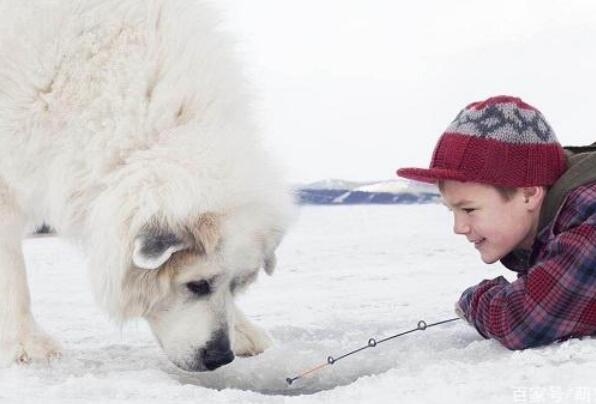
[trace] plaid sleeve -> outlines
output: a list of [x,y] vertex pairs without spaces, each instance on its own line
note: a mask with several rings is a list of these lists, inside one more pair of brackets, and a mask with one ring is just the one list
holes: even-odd
[[[558,234],[547,244],[545,257],[528,270],[527,274],[510,283],[502,277],[485,281],[464,291],[458,303],[464,316],[484,337],[497,339],[501,344],[510,349],[522,349],[545,344],[570,337],[596,334],[596,220],[587,220],[581,224]],[[593,213],[591,219],[596,217]]]

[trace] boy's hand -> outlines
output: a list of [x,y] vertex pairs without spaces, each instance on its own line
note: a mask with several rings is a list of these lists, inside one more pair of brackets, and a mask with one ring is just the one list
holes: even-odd
[[456,302],[454,308],[456,315],[462,319],[469,323],[464,314],[464,313],[459,304],[459,302]]

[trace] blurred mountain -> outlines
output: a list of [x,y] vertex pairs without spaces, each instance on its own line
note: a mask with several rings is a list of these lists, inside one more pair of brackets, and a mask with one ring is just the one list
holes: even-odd
[[426,203],[437,203],[440,199],[440,195],[436,186],[430,184],[418,183],[400,179],[369,182],[356,182],[337,179],[327,179],[321,181],[295,186],[297,199],[300,204],[342,205],[349,204],[403,204]]

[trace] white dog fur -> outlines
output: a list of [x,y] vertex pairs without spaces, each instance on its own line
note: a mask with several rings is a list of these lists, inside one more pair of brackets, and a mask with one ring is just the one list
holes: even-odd
[[[254,280],[259,268],[273,270],[275,250],[292,216],[291,197],[260,143],[251,117],[249,92],[231,52],[232,42],[217,28],[217,18],[202,2],[193,0],[5,0],[0,2],[0,279],[0,361],[6,363],[48,359],[60,353],[60,345],[38,327],[32,315],[21,244],[25,233],[44,221],[61,235],[78,241],[88,256],[88,271],[97,300],[117,321],[139,316],[147,318],[156,337],[172,361],[185,370],[209,370],[230,361],[230,346],[237,356],[261,353],[271,343],[265,332],[249,322],[233,303],[233,295]],[[228,357],[206,362],[211,350]]]

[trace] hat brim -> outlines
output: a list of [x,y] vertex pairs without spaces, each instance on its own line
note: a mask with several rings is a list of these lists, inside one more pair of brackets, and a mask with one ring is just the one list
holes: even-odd
[[466,176],[461,172],[453,169],[433,168],[426,169],[409,167],[407,168],[401,168],[396,171],[397,176],[421,182],[435,184],[442,180],[454,180],[464,182],[466,181]]

